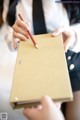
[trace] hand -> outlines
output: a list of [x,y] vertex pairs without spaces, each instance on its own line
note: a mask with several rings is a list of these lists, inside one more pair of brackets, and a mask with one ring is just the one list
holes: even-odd
[[76,39],[76,34],[74,30],[72,28],[68,27],[61,27],[57,29],[52,33],[52,36],[56,36],[62,33],[63,39],[64,47],[65,53],[69,48],[70,47],[71,47],[75,41]]
[[44,96],[41,100],[41,105],[35,108],[30,109],[32,108],[25,108],[23,112],[24,112],[24,114],[28,119],[29,120],[64,120],[64,118],[60,110],[57,106],[56,103],[53,102],[50,97],[46,96]]
[[14,48],[17,48],[17,42],[21,41],[19,40],[24,40],[24,41],[28,39],[29,37],[28,33],[27,35],[27,30],[29,30],[29,24],[24,22],[25,21],[19,20],[17,19],[14,24],[13,27],[13,44]]

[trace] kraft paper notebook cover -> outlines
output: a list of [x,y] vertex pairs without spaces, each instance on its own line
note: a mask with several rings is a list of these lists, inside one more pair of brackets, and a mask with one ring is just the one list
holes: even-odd
[[22,106],[29,105],[33,105],[37,104],[43,95],[49,95],[53,100],[60,101],[69,101],[73,99],[73,97],[70,82],[69,78],[68,73],[65,56],[63,44],[63,40],[61,35],[60,35],[56,37],[52,37],[51,34],[45,34],[41,35],[37,35],[35,36],[34,37],[39,47],[38,49],[35,48],[31,40],[29,38],[26,42],[22,41],[21,40],[18,52],[16,64],[14,73],[14,77],[12,87],[10,99],[10,102],[13,108],[24,107]]

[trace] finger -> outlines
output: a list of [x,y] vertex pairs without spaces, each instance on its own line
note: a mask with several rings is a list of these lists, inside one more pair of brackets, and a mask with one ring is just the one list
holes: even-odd
[[26,117],[31,118],[33,115],[33,110],[29,108],[24,108],[23,113]]
[[43,106],[42,105],[38,105],[37,108],[38,110],[42,110],[43,108]]
[[64,33],[65,27],[61,27],[53,31],[52,36],[56,36],[62,33],[63,31]]
[[54,103],[50,97],[48,96],[43,96],[41,100],[41,105],[42,103],[43,108],[51,107]]
[[39,112],[37,108],[24,108],[23,113],[24,115],[30,119],[32,119],[33,117],[33,119],[37,117]]
[[64,43],[64,50],[66,53],[70,45],[70,42],[69,42],[71,39],[71,37],[68,37]]
[[21,40],[26,41],[27,39],[25,36],[19,33],[15,32],[13,32],[13,36],[16,38],[19,38]]
[[17,46],[17,42],[19,42],[21,40],[17,38],[13,38],[13,46],[16,50]]
[[22,29],[18,26],[15,24],[13,27],[14,32],[15,32],[19,33],[23,35],[27,38],[29,38],[29,36],[27,32],[28,31],[26,31]]
[[61,108],[61,104],[63,103],[60,102],[55,102],[56,107],[59,109]]
[[25,40],[23,41],[27,40],[27,38],[21,34],[14,32],[13,33],[13,37],[14,35],[13,40],[13,47],[16,48],[17,48],[17,42],[19,42],[21,40]]
[[15,23],[17,26],[21,27],[27,31],[28,29],[29,31],[29,28],[28,23],[27,25],[24,21],[20,20],[17,19]]

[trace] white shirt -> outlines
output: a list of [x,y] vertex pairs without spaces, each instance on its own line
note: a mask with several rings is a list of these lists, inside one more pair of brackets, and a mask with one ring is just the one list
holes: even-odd
[[[80,52],[80,33],[79,35],[80,27],[80,23],[70,26],[67,12],[65,8],[64,7],[61,2],[57,3],[59,2],[56,2],[56,0],[46,0],[42,0],[43,6],[43,8],[45,20],[47,31],[48,32],[52,32],[57,28],[58,28],[62,26],[68,27],[68,26],[76,32],[76,39],[77,39],[75,43],[73,40],[73,45],[71,45],[71,47],[69,49],[75,52]],[[33,35],[34,33],[33,27],[32,16],[32,0],[20,0],[16,8],[16,16],[18,19],[18,13],[21,13],[22,16],[25,21],[26,23],[26,21],[28,22],[30,26],[30,30]],[[6,17],[6,15],[7,7],[3,7],[5,8],[3,14],[4,22]],[[12,35],[8,33],[12,33],[10,32],[9,32],[7,30],[7,39],[8,41],[11,40],[10,36]],[[57,0],[57,1],[61,1],[59,0]],[[7,4],[3,5],[6,6],[6,5]],[[7,1],[9,0],[5,0]],[[9,39],[8,37],[9,35]],[[11,32],[11,29],[10,30]]]
[[[80,50],[80,33],[79,35],[80,27],[80,23],[70,26],[67,12],[65,8],[64,7],[61,2],[57,3],[59,2],[56,2],[56,0],[46,0],[42,0],[43,6],[43,8],[45,20],[47,31],[48,32],[52,32],[57,28],[61,27],[62,26],[68,27],[68,26],[76,32],[76,37],[77,35],[76,39],[77,39],[75,43],[74,41],[72,46],[71,44],[71,47],[69,49],[75,52],[79,52]],[[20,0],[16,8],[16,16],[18,19],[18,13],[21,13],[22,16],[25,21],[26,23],[26,21],[28,22],[30,26],[30,30],[33,35],[34,33],[33,27],[32,16],[32,0]],[[8,8],[4,7],[5,9],[3,13],[3,18],[5,18],[7,9]],[[9,41],[10,39],[10,37],[11,33],[10,35],[8,31],[7,36],[9,36],[9,39],[7,38]],[[57,0],[57,1],[61,1],[59,0]],[[7,1],[9,0],[5,0]]]
[[[68,18],[67,13],[62,4],[60,3],[56,3],[55,0],[42,0],[43,6],[43,8],[45,20],[47,31],[47,32],[51,32],[57,28],[61,27],[62,26],[69,26],[69,22]],[[21,14],[24,20],[28,22],[30,25],[31,30],[30,31],[34,34],[33,28],[32,17],[32,1],[34,0],[21,0],[17,6],[17,10],[16,17],[18,17],[18,13],[22,13]]]

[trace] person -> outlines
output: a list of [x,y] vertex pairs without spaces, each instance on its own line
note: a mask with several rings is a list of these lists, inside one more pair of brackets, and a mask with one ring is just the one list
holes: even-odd
[[[79,115],[80,107],[80,66],[79,62],[80,60],[80,33],[79,35],[80,27],[80,3],[76,2],[74,5],[75,0],[73,3],[63,0],[42,0],[42,3],[41,0],[25,0],[27,1],[21,0],[10,0],[8,13],[7,16],[7,23],[11,26],[13,26],[13,40],[14,48],[17,48],[17,44],[16,43],[21,40],[27,40],[28,36],[29,37],[26,31],[27,31],[28,28],[30,30],[32,34],[40,34],[49,33],[51,32],[53,36],[56,36],[62,33],[63,37],[64,48],[66,56],[67,63],[70,77],[72,87],[74,98],[73,102],[70,102],[66,103],[65,110],[65,116],[66,120],[80,120],[80,113]],[[21,13],[22,17],[23,17],[24,21],[21,21],[18,17],[18,13]],[[9,34],[9,31],[8,32]]]
[[38,107],[30,108],[25,108],[23,112],[24,114],[28,119],[29,120],[65,120],[65,119],[59,107],[59,103],[57,103],[53,102],[49,96],[43,96],[41,100],[41,105],[36,106]]

